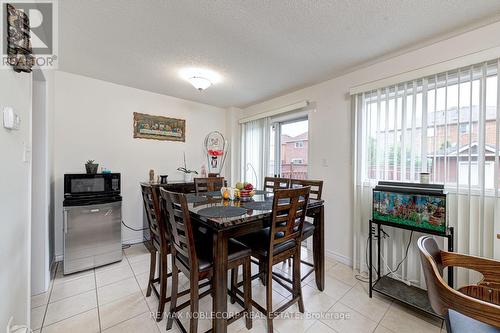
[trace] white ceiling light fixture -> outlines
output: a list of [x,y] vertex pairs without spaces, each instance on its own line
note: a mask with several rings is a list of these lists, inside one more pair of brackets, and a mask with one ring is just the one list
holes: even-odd
[[209,79],[202,77],[196,76],[194,76],[188,79],[189,81],[197,90],[202,91],[208,88],[212,85],[212,83]]
[[208,88],[214,84],[216,84],[222,81],[222,77],[217,73],[211,70],[202,68],[184,68],[179,71],[179,76],[183,79],[191,83],[197,90],[202,91]]

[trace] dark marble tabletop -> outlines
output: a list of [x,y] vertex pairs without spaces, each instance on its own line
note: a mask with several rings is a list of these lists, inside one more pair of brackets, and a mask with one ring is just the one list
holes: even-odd
[[[207,224],[216,229],[222,229],[237,225],[271,217],[272,209],[265,210],[247,209],[246,214],[234,217],[207,217],[197,213],[201,210],[208,207],[222,207],[226,206],[245,207],[245,201],[231,200],[225,200],[220,197],[212,197],[200,195],[190,194],[187,196],[189,209],[192,215],[197,219],[203,221]],[[262,202],[269,201],[272,205],[273,197],[272,193],[267,194],[257,194],[253,196],[252,201],[255,202]],[[321,206],[325,203],[323,200],[309,199],[308,209],[316,208]],[[200,197],[206,199],[200,201]],[[269,205],[261,205],[265,207]]]

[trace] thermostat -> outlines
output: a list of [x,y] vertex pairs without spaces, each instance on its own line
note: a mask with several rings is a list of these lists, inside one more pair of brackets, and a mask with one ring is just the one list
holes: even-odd
[[20,126],[20,116],[13,111],[15,110],[11,107],[4,107],[3,112],[3,124],[4,128],[12,130],[18,130]]

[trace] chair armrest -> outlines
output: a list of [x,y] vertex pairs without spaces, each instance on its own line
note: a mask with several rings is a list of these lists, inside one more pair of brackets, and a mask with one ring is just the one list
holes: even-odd
[[479,257],[455,253],[451,252],[441,251],[441,260],[444,267],[450,266],[455,267],[461,267],[474,270],[479,272],[483,274],[484,278],[483,282],[500,283],[500,262],[495,260]]

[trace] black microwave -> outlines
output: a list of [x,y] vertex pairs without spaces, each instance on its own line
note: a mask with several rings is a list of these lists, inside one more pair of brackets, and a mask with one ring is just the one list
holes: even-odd
[[99,174],[64,174],[64,194],[65,198],[73,197],[96,196],[108,196],[119,195],[121,190],[121,184],[120,173],[103,173]]

